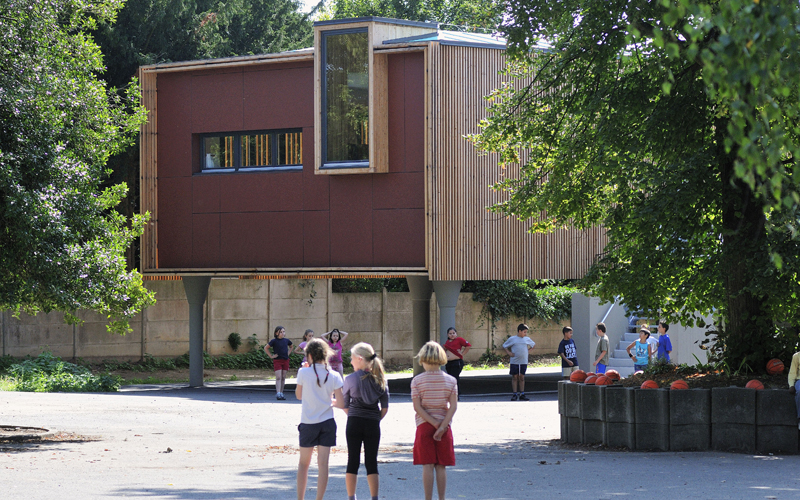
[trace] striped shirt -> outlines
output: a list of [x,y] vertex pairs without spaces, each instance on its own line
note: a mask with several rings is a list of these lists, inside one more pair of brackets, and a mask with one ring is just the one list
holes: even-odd
[[[426,371],[414,377],[411,382],[411,397],[420,399],[421,406],[433,417],[442,421],[446,415],[449,408],[449,400],[452,394],[458,394],[457,383],[455,378],[440,370]],[[425,422],[418,414],[415,415],[416,425],[418,426]]]

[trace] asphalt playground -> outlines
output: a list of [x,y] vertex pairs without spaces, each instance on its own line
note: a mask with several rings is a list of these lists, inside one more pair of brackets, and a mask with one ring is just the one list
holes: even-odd
[[[128,386],[118,393],[66,394],[0,393],[0,425],[41,428],[18,442],[0,438],[0,499],[101,499],[122,498],[161,499],[296,499],[297,429],[301,405],[287,389],[287,401],[276,401],[272,381],[212,383],[194,390],[182,385]],[[614,499],[618,498],[775,499],[800,498],[800,456],[760,456],[712,452],[707,453],[637,452],[560,444],[555,383],[559,377],[558,369],[531,369],[527,381],[528,402],[510,401],[510,377],[504,372],[465,372],[462,376],[462,397],[453,423],[457,465],[448,469],[447,497],[455,499]],[[408,390],[410,375],[394,375],[389,383],[393,393],[389,410],[382,424],[380,463],[380,499],[422,500],[421,467],[412,465],[414,418]],[[330,480],[325,498],[345,499],[344,471],[346,462],[345,415],[337,409],[338,445],[331,454]],[[312,464],[306,499],[315,499],[316,470]],[[361,500],[370,498],[363,474],[357,488]]]

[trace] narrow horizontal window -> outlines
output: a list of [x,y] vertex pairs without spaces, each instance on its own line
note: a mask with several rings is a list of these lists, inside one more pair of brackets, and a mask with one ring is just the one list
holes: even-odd
[[282,131],[263,131],[243,132],[209,135],[203,135],[201,142],[201,171],[207,172],[222,171],[238,171],[259,169],[294,170],[302,169],[302,131],[296,130]]

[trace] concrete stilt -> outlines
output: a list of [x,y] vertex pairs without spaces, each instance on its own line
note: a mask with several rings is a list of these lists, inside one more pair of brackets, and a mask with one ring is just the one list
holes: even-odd
[[183,276],[182,280],[189,305],[189,321],[190,347],[189,351],[190,373],[189,387],[202,387],[204,362],[203,357],[203,308],[207,295],[211,277],[207,276]]
[[447,329],[451,327],[455,327],[455,315],[456,307],[462,284],[461,280],[455,281],[433,281],[433,288],[436,295],[436,299],[439,310],[439,335],[440,343],[444,344],[447,339]]
[[[422,276],[408,276],[406,277],[411,295],[412,307],[412,342],[413,354],[415,355],[430,338],[430,301],[432,293],[432,285],[427,275]],[[416,358],[414,358],[413,365],[415,375],[424,371]]]

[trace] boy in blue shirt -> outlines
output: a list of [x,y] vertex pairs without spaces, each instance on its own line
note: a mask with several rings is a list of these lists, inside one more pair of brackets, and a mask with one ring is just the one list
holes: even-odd
[[566,326],[562,329],[563,339],[560,343],[557,352],[562,357],[562,374],[564,378],[570,378],[571,373],[579,369],[575,344],[572,339],[573,333],[573,328]]
[[670,354],[673,348],[668,334],[667,333],[669,329],[669,325],[662,320],[660,320],[657,326],[657,330],[659,334],[657,353],[657,359],[664,359],[668,362],[670,362]]
[[[509,338],[502,346],[510,357],[510,373],[512,377],[512,385],[513,395],[510,401],[529,401],[524,392],[525,375],[528,363],[528,353],[535,345],[534,341],[527,337],[529,328],[526,324],[520,324],[517,331],[517,335]],[[519,387],[519,395],[516,388]]]

